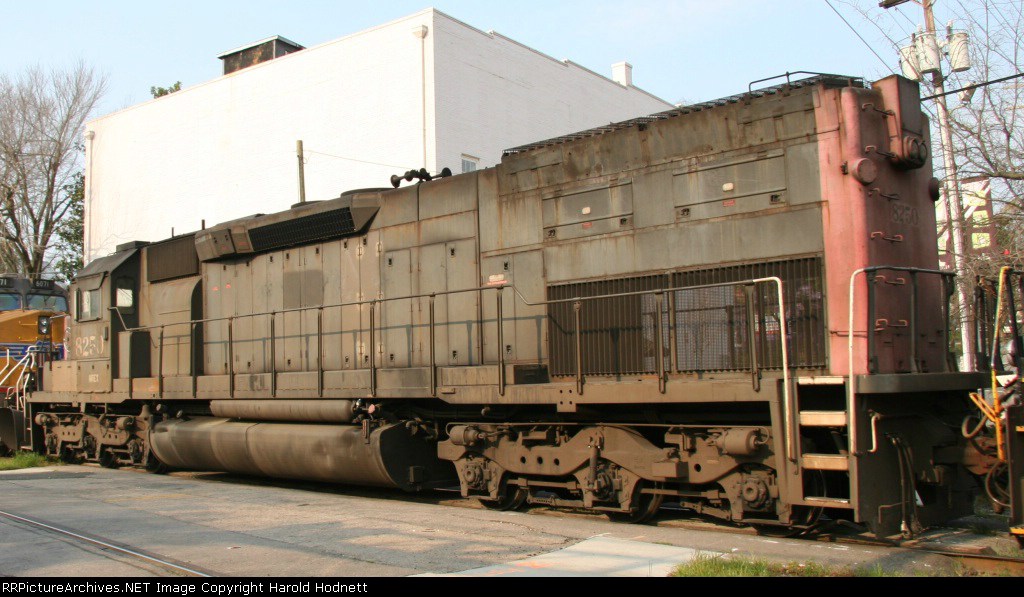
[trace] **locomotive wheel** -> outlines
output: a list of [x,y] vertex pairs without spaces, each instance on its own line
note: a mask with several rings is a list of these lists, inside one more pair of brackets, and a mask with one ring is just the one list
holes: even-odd
[[763,536],[777,538],[793,538],[798,536],[803,533],[806,529],[802,527],[796,528],[790,526],[763,524],[754,524],[750,526],[756,531],[758,536]]
[[[799,505],[792,506],[791,525],[751,524],[756,531],[758,535],[785,538],[795,537],[804,533],[817,523],[824,510],[824,508]],[[810,490],[813,495],[827,495],[826,482],[819,470],[818,474],[809,478]]]
[[100,467],[112,469],[118,468],[117,456],[111,451],[107,449],[101,449],[98,460]]
[[169,467],[165,464],[159,461],[151,451],[145,461],[145,470],[150,473],[161,475],[165,474],[169,471]]
[[793,506],[793,523],[789,525],[753,524],[750,526],[754,528],[759,536],[764,536],[780,538],[791,538],[799,536],[808,531],[810,527],[817,523],[819,518],[823,512],[823,508],[804,506]]
[[66,464],[79,464],[85,460],[82,454],[72,449],[66,447],[62,448],[59,456],[60,460]]
[[498,511],[510,511],[520,509],[525,503],[528,497],[528,491],[524,488],[517,486],[513,488],[507,488],[502,498],[495,500],[489,500],[479,499],[480,502],[486,509]]
[[648,521],[657,514],[664,500],[664,496],[660,494],[650,494],[641,492],[648,484],[643,481],[639,481],[634,488],[630,502],[631,508],[629,512],[605,512],[608,518],[615,522],[630,524],[638,524]]

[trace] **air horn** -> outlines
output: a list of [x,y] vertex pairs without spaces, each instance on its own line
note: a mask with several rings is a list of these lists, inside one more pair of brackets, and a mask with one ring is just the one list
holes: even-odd
[[[394,188],[398,188],[403,180],[410,182],[417,179],[423,182],[428,182],[432,180],[433,176],[424,167],[419,170],[410,170],[401,175],[391,175],[390,182]],[[438,177],[443,178],[452,176],[452,172],[449,167],[444,167]]]

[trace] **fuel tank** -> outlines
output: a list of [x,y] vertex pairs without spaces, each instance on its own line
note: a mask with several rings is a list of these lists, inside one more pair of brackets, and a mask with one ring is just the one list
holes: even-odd
[[25,426],[23,413],[13,408],[4,407],[0,409],[0,455],[19,450],[24,443],[24,430]]
[[155,425],[149,435],[151,450],[161,462],[173,468],[195,470],[220,471],[250,475],[318,481],[332,483],[397,488],[409,491],[458,484],[453,464],[438,459],[436,443],[414,435],[401,423],[378,427],[366,433],[363,426],[237,421],[216,417],[198,417],[185,420],[177,419],[162,421]]

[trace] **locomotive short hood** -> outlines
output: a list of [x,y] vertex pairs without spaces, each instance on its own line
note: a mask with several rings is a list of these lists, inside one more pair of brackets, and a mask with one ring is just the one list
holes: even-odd
[[338,199],[301,204],[289,210],[268,215],[260,214],[235,220],[196,233],[196,249],[201,261],[213,261],[222,258],[259,253],[278,249],[351,236],[364,232],[380,208],[380,196],[378,190],[344,192]]

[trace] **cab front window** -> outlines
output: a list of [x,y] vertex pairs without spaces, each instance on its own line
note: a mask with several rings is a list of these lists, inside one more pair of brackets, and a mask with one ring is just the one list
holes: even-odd
[[21,301],[19,295],[11,293],[0,293],[0,311],[15,310],[21,308]]
[[63,312],[67,312],[67,302],[64,297],[55,295],[30,294],[28,297],[28,309],[47,310]]

